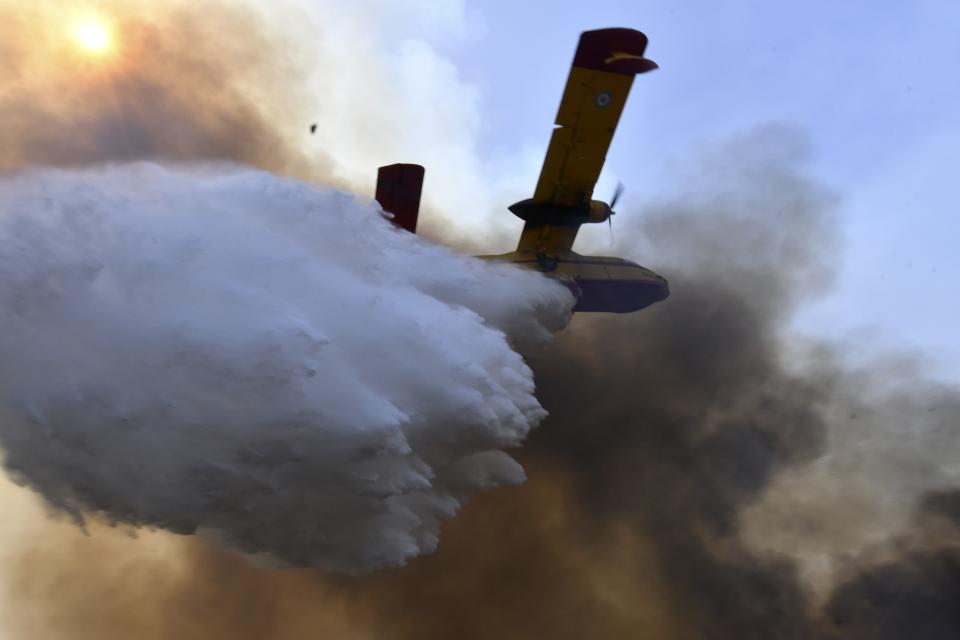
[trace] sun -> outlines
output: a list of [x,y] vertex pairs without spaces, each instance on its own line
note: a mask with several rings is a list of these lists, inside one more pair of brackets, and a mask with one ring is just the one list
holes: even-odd
[[110,27],[104,20],[90,17],[79,20],[72,25],[70,32],[71,37],[75,44],[86,53],[97,56],[101,56],[109,53],[113,45],[113,38]]

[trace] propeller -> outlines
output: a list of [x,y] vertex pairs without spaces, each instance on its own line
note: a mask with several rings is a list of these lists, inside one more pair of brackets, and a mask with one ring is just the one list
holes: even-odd
[[610,231],[611,245],[614,245],[614,237],[612,227],[612,218],[615,213],[614,207],[623,193],[624,189],[624,184],[619,180],[614,192],[609,205],[610,209],[610,214],[608,217],[608,222]]
[[610,202],[610,207],[612,211],[616,206],[616,204],[623,193],[624,189],[624,184],[619,180],[616,187]]

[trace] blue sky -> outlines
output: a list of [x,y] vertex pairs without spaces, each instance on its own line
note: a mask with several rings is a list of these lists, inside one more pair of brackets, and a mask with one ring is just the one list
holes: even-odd
[[960,378],[960,324],[957,185],[960,173],[960,4],[950,0],[823,2],[726,1],[636,2],[605,0],[526,3],[494,0],[464,5],[465,29],[447,38],[434,36],[434,47],[455,63],[462,81],[478,89],[480,128],[477,143],[480,158],[493,162],[523,146],[545,147],[579,31],[608,26],[641,28],[650,38],[648,54],[662,69],[637,79],[597,193],[611,191],[616,176],[631,185],[623,209],[652,189],[671,159],[680,159],[697,145],[774,121],[803,128],[812,140],[811,173],[838,193],[847,251],[837,257],[842,273],[831,295],[798,318],[798,328],[836,338],[922,348],[952,376]]

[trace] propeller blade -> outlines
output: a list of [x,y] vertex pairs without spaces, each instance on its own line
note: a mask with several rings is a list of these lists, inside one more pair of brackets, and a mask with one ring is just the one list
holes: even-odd
[[618,201],[624,190],[624,184],[619,180],[616,187],[610,202],[610,207],[612,211],[615,208]]

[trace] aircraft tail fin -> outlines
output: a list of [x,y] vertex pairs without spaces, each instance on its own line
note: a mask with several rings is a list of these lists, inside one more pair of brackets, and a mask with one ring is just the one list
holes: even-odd
[[424,167],[414,164],[395,164],[379,167],[375,198],[384,210],[392,214],[392,223],[412,233],[416,232],[422,188],[425,172]]

